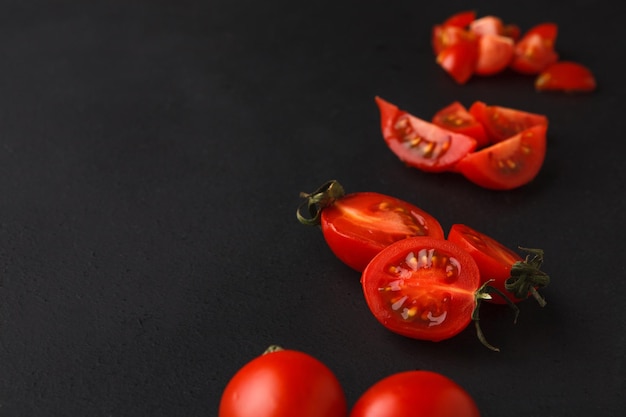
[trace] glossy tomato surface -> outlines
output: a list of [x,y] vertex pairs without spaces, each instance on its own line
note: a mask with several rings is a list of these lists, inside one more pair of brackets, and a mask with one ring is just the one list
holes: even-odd
[[[481,279],[481,283],[493,280],[489,285],[493,286],[504,293],[511,299],[516,302],[521,300],[516,298],[505,289],[505,282],[510,276],[511,272],[511,268],[514,263],[523,261],[522,257],[493,238],[466,225],[460,224],[454,224],[451,228],[448,234],[448,240],[455,243],[460,246],[469,253],[476,262],[480,271]],[[495,294],[491,302],[502,304],[507,302]]]
[[384,139],[392,152],[407,165],[429,172],[439,172],[452,170],[458,161],[459,161],[476,148],[476,140],[468,136],[450,131],[412,115],[392,104],[376,96],[381,118],[381,127]]
[[449,241],[424,237],[403,239],[387,247],[374,257],[362,274],[361,282],[367,303],[372,313],[381,324],[391,331],[409,337],[422,340],[438,341],[450,338],[465,329],[470,321],[475,302],[474,295],[480,284],[480,272],[473,258],[459,246]]
[[490,143],[496,143],[512,137],[517,134],[531,127],[538,125],[548,125],[548,119],[545,115],[497,105],[488,105],[481,101],[475,101],[468,110],[484,127]]
[[495,144],[469,155],[457,164],[457,169],[469,180],[482,187],[497,190],[507,190],[516,188],[526,184],[535,178],[542,166],[545,158],[546,148],[546,125],[539,125],[530,128],[508,139]]
[[535,88],[539,91],[587,92],[596,90],[596,80],[591,70],[587,67],[579,63],[571,61],[559,61],[549,66],[542,71],[535,81]]
[[371,259],[385,247],[397,241],[408,237],[425,236],[441,239],[444,235],[443,229],[437,219],[422,209],[402,200],[374,192],[351,193],[336,201],[330,206],[324,208],[321,214],[321,225],[325,240],[335,255],[346,264],[359,272],[363,271]]
[[449,378],[436,372],[421,370],[416,370],[397,373],[380,380],[368,389],[357,401],[351,411],[349,417],[479,417],[480,413],[476,403],[469,393],[461,386]]
[[305,353],[292,350],[279,350],[274,352],[266,353],[254,359],[242,367],[229,382],[223,392],[219,408],[219,417],[344,417],[347,413],[347,405],[344,392],[338,380],[331,370],[320,361]]
[[432,123],[445,129],[469,136],[475,139],[477,144],[476,148],[481,148],[489,143],[484,127],[460,102],[456,101],[436,112],[432,119]]

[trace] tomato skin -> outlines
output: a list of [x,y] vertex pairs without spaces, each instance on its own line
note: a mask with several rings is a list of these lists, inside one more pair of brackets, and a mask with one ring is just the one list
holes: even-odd
[[415,370],[396,373],[380,380],[363,393],[354,405],[348,417],[480,417],[480,413],[476,403],[467,391],[455,382],[447,377],[435,372],[422,370]]
[[402,161],[409,166],[417,168],[427,172],[436,172],[451,171],[459,161],[476,148],[476,140],[468,136],[444,129],[401,110],[396,106],[376,96],[376,101],[380,110],[381,118],[381,129],[385,142],[392,152]]
[[331,370],[318,360],[305,353],[292,350],[279,350],[274,352],[264,354],[250,361],[239,370],[228,383],[222,395],[219,410],[219,417],[345,417],[347,413],[347,404],[344,392],[338,380]]
[[444,21],[443,26],[452,26],[456,27],[465,28],[469,26],[476,18],[476,12],[473,10],[465,10],[467,11],[462,11],[454,14],[449,17]]
[[[494,287],[507,295],[511,301],[516,302],[522,301],[506,290],[505,285],[505,281],[510,277],[512,265],[516,262],[522,262],[524,259],[518,254],[494,239],[466,225],[460,224],[454,224],[451,228],[448,234],[448,240],[457,244],[469,253],[476,262],[480,271],[481,279],[481,284],[491,280],[489,285]],[[504,304],[507,302],[500,297],[495,296],[489,301],[498,304]]]
[[515,45],[514,57],[511,62],[510,67],[516,72],[529,75],[538,74],[550,65],[558,61],[559,56],[554,47],[558,31],[558,26],[550,22],[546,22],[537,25],[528,30]]
[[443,128],[451,131],[469,136],[475,139],[477,144],[475,148],[481,148],[489,143],[484,127],[460,102],[456,101],[452,103],[436,112],[432,119],[432,123]]
[[546,147],[546,135],[547,125],[536,125],[510,138],[468,155],[457,164],[457,170],[472,182],[482,187],[495,190],[509,190],[522,186],[534,179],[540,170],[545,157]]
[[531,127],[538,125],[548,125],[548,118],[544,115],[520,110],[502,106],[488,105],[481,101],[476,101],[470,107],[468,111],[472,115],[483,125],[488,138],[491,143],[496,143],[509,138]]
[[390,331],[408,337],[421,340],[438,341],[450,338],[464,330],[471,320],[475,304],[475,294],[480,285],[480,272],[473,258],[459,246],[449,241],[427,237],[414,237],[398,241],[388,246],[376,255],[363,272],[361,279],[364,294],[368,307],[378,321]]
[[596,90],[596,81],[594,76],[590,69],[580,63],[569,61],[559,61],[549,66],[542,71],[535,81],[535,87],[537,91],[552,91],[575,92],[590,92]]
[[509,66],[514,55],[514,41],[508,37],[495,34],[483,34],[478,41],[478,57],[474,71],[475,74],[483,76],[491,76],[503,71]]
[[440,239],[444,239],[444,232],[440,224],[433,216],[421,209],[409,203],[393,197],[373,192],[362,192],[349,194],[339,199],[329,206],[323,209],[321,213],[321,227],[325,240],[332,251],[341,261],[357,271],[362,272],[373,257],[390,244],[398,240],[413,236],[428,236]]
[[471,77],[474,73],[479,57],[478,39],[464,39],[449,46],[439,52],[436,58],[436,62],[459,84],[465,84]]

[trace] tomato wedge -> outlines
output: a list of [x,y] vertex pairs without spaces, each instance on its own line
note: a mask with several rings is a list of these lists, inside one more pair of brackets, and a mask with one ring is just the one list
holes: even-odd
[[475,74],[483,76],[490,76],[503,71],[508,67],[512,60],[514,55],[514,42],[512,38],[496,34],[487,33],[480,36],[478,42],[478,57],[474,71]]
[[476,148],[476,140],[469,136],[444,129],[434,124],[419,118],[376,96],[376,101],[380,111],[381,119],[381,126],[383,137],[391,151],[402,161],[409,166],[429,172],[440,172],[453,170],[456,163],[462,159]]
[[479,57],[478,41],[474,38],[463,39],[445,48],[437,55],[436,62],[459,84],[465,84],[471,77],[474,73]]
[[[469,253],[453,242],[425,237],[414,237],[398,241],[388,246],[376,255],[363,272],[361,281],[367,305],[377,320],[390,331],[411,338],[436,342],[451,338],[465,329],[472,320],[476,320],[479,301],[485,297],[480,281],[480,272],[476,263]],[[478,336],[485,345],[496,350],[485,341],[477,324]]]
[[560,58],[554,47],[558,31],[558,27],[555,23],[547,22],[535,26],[528,30],[516,44],[514,50],[514,56],[509,67],[515,71],[524,74],[538,74],[550,65],[554,63]]
[[545,158],[546,146],[546,135],[547,125],[537,125],[521,132],[510,138],[468,155],[456,165],[457,170],[473,183],[486,188],[496,190],[510,190],[526,184],[535,178],[539,172]]
[[343,187],[337,181],[333,180],[326,183],[310,194],[303,193],[310,217],[304,217],[298,209],[297,215],[300,222],[306,225],[320,225],[326,243],[338,259],[359,272],[363,271],[372,258],[385,247],[404,238],[418,236],[428,236],[439,239],[444,239],[444,232],[439,222],[430,214],[412,204],[393,197],[373,192],[364,192],[345,194]]
[[539,91],[553,91],[576,92],[590,92],[596,90],[596,81],[594,76],[590,69],[580,63],[569,61],[561,61],[548,66],[537,78],[535,82],[535,88]]
[[546,116],[541,114],[528,112],[503,106],[489,105],[481,101],[475,101],[468,110],[484,127],[487,135],[490,142],[496,143],[509,138],[531,127],[539,125],[548,125],[548,120]]
[[[482,283],[486,283],[503,293],[513,302],[519,302],[531,295],[543,306],[547,303],[538,293],[537,288],[548,286],[549,276],[540,270],[543,259],[543,252],[536,249],[524,249],[533,255],[525,259],[493,238],[466,225],[460,224],[454,224],[448,234],[448,240],[457,244],[467,251],[476,262],[480,271]],[[488,301],[500,304],[507,302],[502,298],[496,297]]]
[[477,148],[481,148],[488,145],[489,141],[483,126],[460,102],[456,101],[436,112],[432,119],[432,123],[443,128],[451,131],[469,136],[475,139],[477,144]]

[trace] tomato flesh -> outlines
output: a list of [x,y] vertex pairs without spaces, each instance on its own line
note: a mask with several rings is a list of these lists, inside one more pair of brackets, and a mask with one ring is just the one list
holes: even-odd
[[476,101],[470,107],[468,111],[472,115],[484,126],[487,135],[490,142],[495,143],[505,140],[531,127],[539,125],[548,125],[548,120],[546,116],[541,114],[533,113],[507,107],[492,105],[488,105],[481,101]]
[[[510,276],[511,268],[514,263],[523,261],[523,258],[518,254],[491,237],[480,232],[466,225],[460,224],[454,224],[451,228],[448,234],[448,240],[457,244],[467,251],[473,258],[476,262],[480,271],[481,279],[481,284],[491,280],[489,285],[496,288],[508,296],[513,302],[521,302],[505,289],[505,282]],[[495,295],[490,301],[499,304],[504,304],[506,301]]]
[[454,381],[440,374],[430,371],[418,370],[397,373],[384,378],[373,385],[361,395],[350,412],[350,417],[415,417],[419,416],[428,417],[480,417],[480,412],[475,402],[468,392]]
[[481,148],[489,143],[484,127],[460,102],[456,101],[436,112],[432,119],[432,123],[443,128],[451,131],[469,136],[475,139],[477,144],[475,148]]
[[561,61],[553,64],[544,69],[535,81],[535,88],[539,91],[553,91],[576,92],[590,92],[596,90],[596,81],[594,76],[590,69],[583,65],[572,61]]
[[474,259],[459,246],[449,241],[424,237],[415,237],[401,240],[385,248],[374,257],[363,272],[361,280],[366,301],[373,314],[382,325],[393,332],[409,337],[422,340],[439,341],[450,338],[465,329],[470,322],[475,303],[474,295],[480,284],[480,274]]
[[421,209],[407,202],[385,195],[372,192],[348,194],[322,210],[321,217],[321,226],[324,237],[328,245],[336,256],[347,265],[360,272],[363,271],[372,258],[385,247],[397,241],[408,237],[419,236],[430,236],[434,238],[443,238],[444,233],[440,224],[433,216]]
[[239,370],[228,383],[222,395],[219,407],[219,417],[283,417],[288,416],[311,417],[344,417],[347,413],[347,404],[344,392],[338,380],[331,370],[318,360],[305,353],[292,350],[280,350],[264,354],[250,361]]
[[546,149],[546,125],[537,125],[521,132],[510,138],[468,155],[457,164],[457,170],[462,173],[465,177],[476,184],[486,188],[497,190],[507,190],[516,188],[526,184],[536,177],[544,161]]
[[402,161],[408,165],[429,172],[440,172],[452,170],[458,161],[459,161],[476,148],[476,140],[468,136],[450,131],[428,122],[401,110],[396,106],[376,96],[376,101],[380,110],[381,118],[381,127],[384,139],[392,152]]

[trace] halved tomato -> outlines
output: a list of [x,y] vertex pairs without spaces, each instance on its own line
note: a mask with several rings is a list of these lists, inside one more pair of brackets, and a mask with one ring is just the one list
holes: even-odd
[[486,146],[489,142],[483,126],[460,102],[456,101],[436,112],[431,121],[436,125],[451,131],[469,136],[475,139],[477,144],[477,149]]
[[521,39],[516,44],[514,50],[514,56],[509,67],[515,71],[524,74],[537,74],[558,60],[559,56],[554,47],[558,31],[558,27],[555,23],[547,22],[535,26],[527,31]]
[[590,92],[596,90],[596,81],[594,76],[589,68],[579,63],[570,61],[560,61],[549,66],[539,74],[535,82],[535,88],[539,91],[553,91],[576,92]]
[[380,110],[382,134],[390,150],[402,161],[409,166],[429,172],[440,172],[452,170],[456,163],[475,150],[476,146],[476,140],[469,136],[444,129],[434,124],[414,116],[377,96],[376,101]]
[[507,190],[516,188],[528,183],[538,175],[545,158],[547,125],[536,125],[517,134],[510,138],[468,155],[456,165],[456,169],[468,179],[476,184],[489,189],[500,190]]
[[525,111],[502,106],[488,105],[481,101],[476,101],[470,107],[468,111],[483,125],[490,142],[496,143],[509,138],[533,126],[540,125],[548,126],[548,118],[544,115]]

